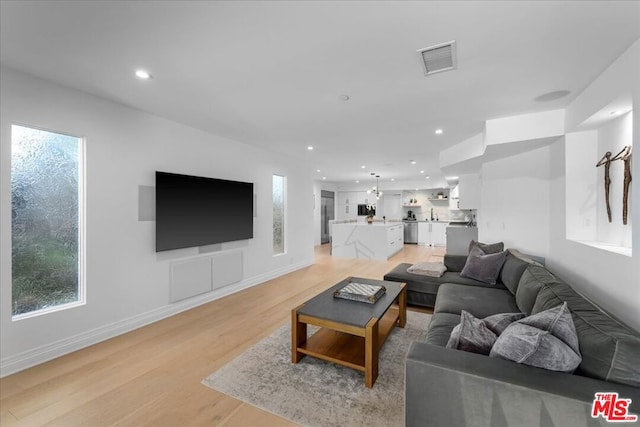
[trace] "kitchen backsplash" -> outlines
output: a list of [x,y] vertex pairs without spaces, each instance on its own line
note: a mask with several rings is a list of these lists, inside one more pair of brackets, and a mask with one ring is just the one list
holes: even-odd
[[[430,220],[433,209],[433,218],[442,221],[466,221],[466,217],[470,218],[473,212],[469,210],[450,210],[449,195],[447,190],[442,190],[442,195],[443,199],[438,199],[439,190],[421,190],[417,191],[404,191],[402,195],[403,211],[403,218],[407,217],[408,211],[412,211],[415,216],[416,220]],[[416,206],[407,206],[416,204],[410,201],[417,200]]]

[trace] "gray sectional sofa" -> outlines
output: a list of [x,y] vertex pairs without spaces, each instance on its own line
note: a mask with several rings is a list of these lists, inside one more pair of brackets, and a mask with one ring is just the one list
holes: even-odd
[[[539,264],[515,251],[509,250],[496,286],[471,282],[459,275],[467,258],[463,256],[445,256],[445,262],[449,271],[440,279],[406,273],[407,264],[397,267],[384,278],[408,283],[408,301],[427,306],[433,300],[434,311],[424,342],[412,342],[406,361],[406,426],[580,426],[611,425],[601,416],[592,419],[591,413],[595,392],[617,392],[620,398],[632,399],[629,411],[640,416],[640,334],[624,325],[582,296]],[[578,337],[582,361],[573,374],[557,372],[496,358],[446,347],[453,328],[459,324],[462,309],[481,319],[494,314],[521,312],[529,316],[564,303],[568,304]]]

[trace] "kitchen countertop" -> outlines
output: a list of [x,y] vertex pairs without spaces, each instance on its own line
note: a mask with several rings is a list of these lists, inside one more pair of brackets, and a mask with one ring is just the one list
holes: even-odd
[[359,223],[353,222],[349,223],[341,223],[335,224],[335,223],[331,226],[335,227],[342,226],[346,226],[355,227],[353,226],[362,227],[390,227],[394,226],[403,225],[403,223],[401,222],[373,222],[372,224],[357,222]]
[[403,220],[403,222],[407,222],[411,223],[415,222],[416,223],[422,222],[433,223],[448,223],[451,221],[445,220],[436,220],[432,221],[428,220]]

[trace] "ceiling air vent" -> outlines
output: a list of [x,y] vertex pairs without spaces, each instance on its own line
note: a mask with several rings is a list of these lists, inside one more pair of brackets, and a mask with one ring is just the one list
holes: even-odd
[[424,67],[425,75],[429,75],[440,72],[457,69],[456,50],[456,41],[451,41],[449,42],[425,48],[418,51],[422,57]]

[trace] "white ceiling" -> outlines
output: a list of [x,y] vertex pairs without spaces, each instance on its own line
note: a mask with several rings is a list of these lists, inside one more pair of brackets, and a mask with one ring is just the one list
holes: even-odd
[[[533,2],[517,1],[370,2],[182,1],[2,1],[0,13],[0,64],[236,140],[286,153],[307,165],[315,178],[326,176],[329,181],[367,180],[373,170],[384,180],[421,180],[420,169],[435,182],[443,177],[438,167],[438,151],[481,132],[486,119],[564,107],[640,36],[640,2],[595,1]],[[456,39],[458,70],[424,77],[418,49]],[[555,101],[537,102],[533,98],[557,90],[571,90],[570,95]],[[155,78],[146,82],[137,81],[132,72],[139,67],[148,69]],[[434,135],[435,128],[445,129],[443,135]],[[338,98],[344,93],[351,98],[345,102]]]

